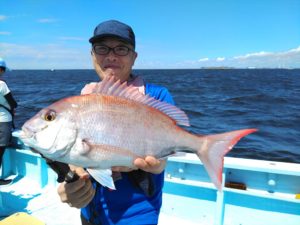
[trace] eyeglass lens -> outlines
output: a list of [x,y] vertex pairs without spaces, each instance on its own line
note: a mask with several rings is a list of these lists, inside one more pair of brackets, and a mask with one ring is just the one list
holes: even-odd
[[94,45],[93,48],[95,53],[101,55],[105,55],[110,54],[108,53],[112,50],[114,54],[118,55],[119,56],[126,56],[129,52],[131,49],[125,46],[117,46],[113,48],[107,47],[109,46],[101,45]]

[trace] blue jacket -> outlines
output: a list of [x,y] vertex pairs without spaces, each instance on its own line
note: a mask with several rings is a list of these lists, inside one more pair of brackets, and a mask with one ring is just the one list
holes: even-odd
[[[154,194],[148,198],[144,192],[133,185],[128,178],[128,173],[121,173],[122,177],[123,178],[115,181],[116,190],[112,191],[98,184],[94,183],[94,187],[96,187],[96,193],[94,198],[86,207],[81,209],[82,215],[89,221],[95,224],[110,225],[114,224],[121,225],[133,225],[154,224],[158,224],[158,218],[162,202],[162,191],[164,180],[164,172],[157,175],[151,174],[154,182],[155,190]],[[150,84],[145,84],[145,93],[159,100],[172,104],[174,104],[172,97],[166,88]]]

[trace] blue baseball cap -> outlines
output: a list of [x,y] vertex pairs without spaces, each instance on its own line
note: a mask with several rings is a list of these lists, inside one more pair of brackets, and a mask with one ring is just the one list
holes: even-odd
[[0,59],[0,67],[6,68],[6,65],[5,61],[1,58]]
[[101,23],[95,28],[94,32],[94,36],[89,39],[89,42],[93,44],[94,43],[106,37],[115,37],[120,39],[130,44],[135,48],[135,35],[131,27],[123,23],[116,20],[110,20]]
[[0,59],[0,67],[4,69],[4,71],[9,70],[9,69],[6,65],[5,61],[1,58]]

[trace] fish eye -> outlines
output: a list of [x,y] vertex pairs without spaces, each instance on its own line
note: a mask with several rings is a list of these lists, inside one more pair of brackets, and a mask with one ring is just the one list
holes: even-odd
[[56,116],[56,115],[55,111],[50,110],[44,114],[44,120],[50,122],[54,120],[55,120]]

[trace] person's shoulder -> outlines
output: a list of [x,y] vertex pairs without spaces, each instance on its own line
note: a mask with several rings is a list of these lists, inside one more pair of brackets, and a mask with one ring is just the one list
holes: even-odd
[[166,87],[154,84],[148,83],[146,83],[146,87],[149,92],[164,92],[169,93],[168,89]]
[[5,81],[1,80],[0,81],[0,90],[2,94],[7,94],[9,91],[9,89]]
[[2,80],[0,80],[0,85],[6,85],[6,82]]
[[169,91],[166,87],[154,84],[152,84],[146,83],[145,87],[145,94],[147,94],[154,98],[162,101],[167,102],[171,104],[174,104],[174,101]]

